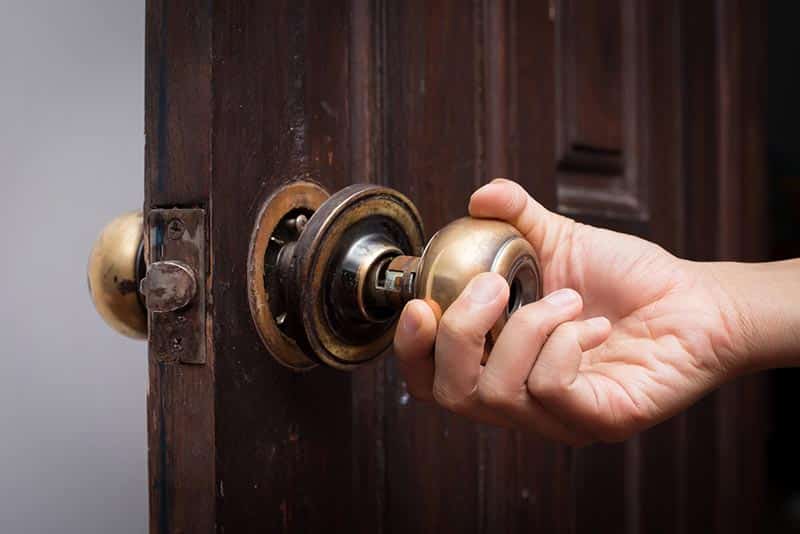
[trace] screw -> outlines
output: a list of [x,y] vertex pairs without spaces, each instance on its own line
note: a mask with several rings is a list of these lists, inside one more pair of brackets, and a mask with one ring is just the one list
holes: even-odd
[[287,226],[297,234],[301,234],[308,222],[308,218],[305,214],[300,214],[295,217],[287,221]]
[[172,219],[167,226],[167,234],[170,239],[174,240],[178,240],[182,238],[185,228],[184,223],[179,219]]

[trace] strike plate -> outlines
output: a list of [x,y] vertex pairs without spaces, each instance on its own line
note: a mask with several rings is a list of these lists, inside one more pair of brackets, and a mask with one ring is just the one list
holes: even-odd
[[189,364],[204,364],[206,360],[206,324],[205,317],[206,295],[205,213],[204,209],[152,209],[149,213],[148,235],[149,245],[149,264],[162,261],[180,261],[193,270],[197,285],[197,293],[188,305],[173,311],[149,311],[149,336],[150,350],[157,360],[163,362],[179,362]]

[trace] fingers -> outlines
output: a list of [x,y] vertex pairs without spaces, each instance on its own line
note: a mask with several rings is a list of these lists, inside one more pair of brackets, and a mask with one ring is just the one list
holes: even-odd
[[[481,371],[481,363],[485,346],[485,336],[500,316],[508,300],[509,289],[505,279],[495,273],[482,273],[474,278],[460,295],[444,313],[440,322],[435,345],[435,376],[433,388],[434,398],[445,407],[458,413],[469,413],[475,406],[475,390]],[[477,413],[470,414],[478,417]]]
[[482,403],[494,411],[507,414],[517,425],[552,439],[572,444],[586,443],[586,437],[576,432],[542,407],[527,391],[526,381],[541,348],[558,325],[575,318],[581,312],[582,302],[579,294],[570,289],[563,289],[550,294],[541,300],[525,306],[513,314],[500,335],[478,383],[478,396]]
[[[476,402],[475,389],[482,368],[481,363],[484,352],[486,334],[498,319],[507,302],[509,290],[506,281],[495,273],[483,273],[471,281],[462,293],[444,313],[437,328],[434,314],[430,307],[422,301],[413,301],[407,305],[402,314],[395,336],[395,352],[410,393],[418,399],[434,399],[442,406],[456,412],[490,424],[507,426],[509,420],[484,411]],[[431,357],[431,348],[435,348],[435,359]]]
[[542,350],[528,380],[529,386],[537,391],[538,396],[548,399],[569,388],[576,380],[582,358],[583,352],[589,350],[604,341],[610,331],[610,322],[604,317],[595,317],[588,320],[564,323],[555,329]]
[[611,328],[610,322],[604,317],[596,317],[582,321],[565,322],[555,329],[540,351],[539,356],[527,380],[528,391],[548,410],[574,423],[577,427],[586,429],[593,434],[598,435],[597,422],[601,420],[599,416],[604,411],[592,383],[580,371],[583,353],[596,347],[608,338]]
[[484,375],[488,375],[488,379],[511,388],[518,388],[524,385],[540,350],[554,330],[562,323],[576,318],[582,310],[582,300],[578,293],[570,289],[562,289],[549,294],[540,300],[522,307],[511,316],[498,339],[487,363]]
[[589,434],[584,430],[587,415],[596,412],[591,386],[582,382],[579,372],[582,354],[603,342],[609,334],[610,324],[606,318],[573,321],[582,311],[582,297],[571,289],[558,290],[539,301],[525,306],[512,315],[497,341],[485,367],[481,363],[485,348],[485,336],[501,314],[508,298],[508,286],[503,278],[493,273],[483,273],[472,280],[456,301],[445,311],[438,326],[432,309],[424,301],[415,300],[407,304],[401,316],[395,336],[395,352],[410,393],[418,399],[434,399],[445,408],[480,421],[503,426],[513,425],[559,441],[575,445],[587,443]]
[[394,352],[397,358],[399,369],[406,381],[408,391],[413,397],[423,400],[433,400],[432,393],[434,370],[433,350],[437,327],[436,318],[432,310],[423,300],[413,300],[407,303],[400,317],[394,339]]
[[471,195],[469,206],[469,214],[475,217],[501,219],[515,226],[531,243],[538,252],[543,247],[548,223],[560,219],[537,202],[517,183],[504,179],[498,178],[480,188]]

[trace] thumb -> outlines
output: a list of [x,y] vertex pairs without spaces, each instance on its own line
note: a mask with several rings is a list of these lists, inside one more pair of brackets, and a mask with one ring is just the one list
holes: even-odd
[[548,243],[556,240],[551,238],[548,242],[548,236],[558,236],[564,223],[570,220],[548,210],[535,200],[518,184],[509,180],[498,178],[474,192],[470,199],[469,212],[471,216],[481,218],[491,218],[503,220],[515,226],[532,245],[539,255],[543,263],[552,255],[548,253]]

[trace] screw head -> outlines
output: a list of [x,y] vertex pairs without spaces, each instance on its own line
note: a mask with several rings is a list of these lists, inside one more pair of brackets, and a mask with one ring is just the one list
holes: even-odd
[[185,226],[183,222],[179,219],[172,219],[167,226],[167,235],[169,239],[176,240],[181,239],[185,230]]
[[301,234],[305,228],[308,222],[308,217],[303,214],[299,214],[294,220],[294,226],[297,234]]

